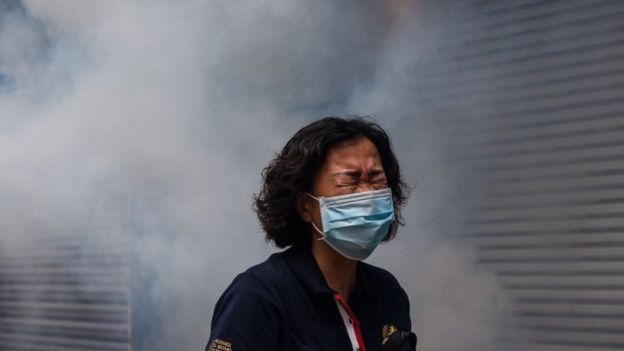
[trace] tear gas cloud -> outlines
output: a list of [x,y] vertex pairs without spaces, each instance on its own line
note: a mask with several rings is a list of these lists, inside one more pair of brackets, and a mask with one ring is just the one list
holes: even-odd
[[[473,266],[473,251],[448,237],[461,229],[454,223],[461,217],[459,183],[463,170],[449,161],[448,150],[453,147],[439,122],[446,116],[424,116],[419,110],[420,64],[440,53],[438,45],[451,18],[456,22],[461,11],[436,13],[432,4],[396,0],[298,1],[53,1],[32,0],[23,2],[7,1],[0,8],[0,205],[5,216],[0,223],[0,243],[5,249],[35,231],[32,222],[46,222],[45,235],[57,235],[78,225],[88,229],[95,222],[108,228],[102,235],[132,238],[135,271],[150,271],[151,285],[133,298],[155,300],[151,308],[136,309],[132,318],[138,323],[155,315],[165,316],[165,324],[157,334],[143,335],[145,349],[202,349],[208,337],[213,304],[235,274],[264,259],[276,249],[266,243],[251,208],[252,194],[259,189],[261,170],[297,129],[322,115],[370,114],[389,130],[408,182],[416,185],[405,213],[407,223],[395,241],[378,249],[369,261],[387,268],[397,276],[410,296],[414,329],[420,337],[419,347],[426,350],[482,350],[493,347],[501,295],[492,277]],[[442,71],[448,67],[428,66],[427,70]]]

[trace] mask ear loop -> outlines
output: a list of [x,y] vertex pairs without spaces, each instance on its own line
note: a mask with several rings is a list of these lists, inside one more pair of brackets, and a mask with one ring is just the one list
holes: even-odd
[[[325,237],[325,235],[323,231],[321,231],[311,220],[310,224],[314,227],[313,228],[322,236],[316,240],[323,240]],[[304,193],[316,200],[320,203],[320,198],[316,197],[313,195],[307,192]]]
[[316,200],[320,202],[320,198],[316,197],[310,193],[308,192],[306,192],[304,193]]
[[322,231],[321,232],[318,228],[313,222],[310,222],[310,223],[313,227],[313,228],[322,236],[316,240],[321,240],[325,239],[325,235]]

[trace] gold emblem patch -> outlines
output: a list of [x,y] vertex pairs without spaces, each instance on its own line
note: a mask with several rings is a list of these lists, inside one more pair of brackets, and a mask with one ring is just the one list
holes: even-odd
[[382,335],[383,339],[382,344],[385,344],[390,336],[397,331],[397,328],[393,325],[384,325],[382,329]]
[[231,343],[220,339],[214,339],[210,345],[208,351],[232,351]]

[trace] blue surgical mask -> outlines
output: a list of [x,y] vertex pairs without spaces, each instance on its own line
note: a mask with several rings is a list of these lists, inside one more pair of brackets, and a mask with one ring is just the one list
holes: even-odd
[[316,197],[308,193],[313,198],[319,201],[322,224],[322,231],[312,223],[313,227],[322,235],[321,239],[339,253],[348,258],[355,260],[365,260],[386,236],[394,219],[394,209],[391,188],[384,189],[330,197]]

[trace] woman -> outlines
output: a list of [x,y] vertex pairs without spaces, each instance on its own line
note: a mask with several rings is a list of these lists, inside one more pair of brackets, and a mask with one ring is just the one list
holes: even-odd
[[397,281],[389,272],[362,262],[380,242],[392,239],[402,219],[400,211],[407,197],[405,184],[401,180],[399,166],[386,132],[371,119],[327,117],[302,128],[289,141],[263,171],[264,185],[255,200],[255,208],[268,240],[286,251],[274,254],[266,261],[249,269],[235,278],[216,304],[212,321],[211,334],[206,350],[242,351],[348,350],[374,351],[387,349],[388,345],[402,342],[394,331],[411,329],[408,297]]

